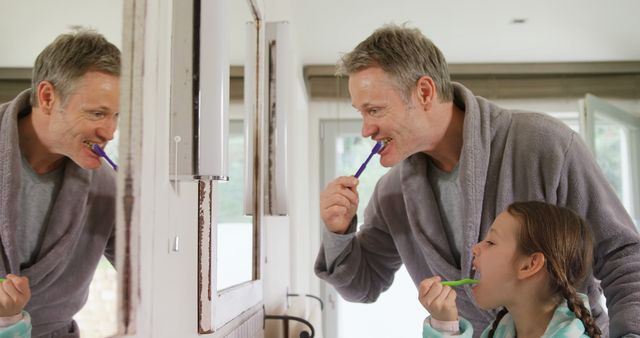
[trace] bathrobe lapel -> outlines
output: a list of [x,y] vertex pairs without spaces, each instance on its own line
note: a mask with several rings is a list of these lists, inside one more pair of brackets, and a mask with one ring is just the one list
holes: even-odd
[[17,123],[20,107],[26,106],[29,99],[29,90],[23,92],[15,99],[7,104],[0,106],[0,259],[0,276],[4,276],[9,273],[20,273],[20,260],[16,243],[16,231],[18,210],[17,199],[20,187],[21,173],[20,165],[21,157],[19,149],[18,127]]
[[435,195],[428,179],[428,160],[425,154],[415,154],[409,160],[410,165],[402,165],[401,186],[409,224],[416,237],[423,245],[425,257],[431,262],[434,273],[444,276],[450,276],[459,274],[447,237],[446,233],[442,225],[442,221]]
[[[465,111],[463,130],[463,144],[460,161],[460,185],[464,204],[460,210],[464,210],[464,246],[461,252],[468,253],[461,255],[461,262],[462,278],[473,277],[471,248],[478,242],[485,229],[481,229],[482,224],[488,224],[483,221],[483,203],[485,196],[485,187],[491,153],[492,129],[492,121],[491,110],[488,106],[482,107],[483,102],[478,100],[469,90],[462,86],[454,83],[455,96],[457,100],[456,105]],[[471,288],[463,288],[469,297],[473,297]]]

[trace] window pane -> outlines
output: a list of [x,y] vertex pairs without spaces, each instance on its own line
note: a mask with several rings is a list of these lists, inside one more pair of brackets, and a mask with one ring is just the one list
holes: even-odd
[[578,133],[580,133],[580,121],[579,114],[576,110],[571,112],[547,112],[545,113],[560,120],[563,122],[573,130]]
[[114,138],[110,141],[107,144],[104,149],[105,152],[113,162],[119,165],[118,149],[119,139],[119,130],[117,129],[114,134]]
[[116,271],[109,261],[104,256],[98,265],[91,283],[87,302],[80,312],[77,313],[74,317],[80,328],[82,338],[98,338],[111,336],[117,332],[117,320],[116,316],[117,312],[117,276]]
[[218,182],[217,191],[218,195],[217,202],[218,207],[217,244],[217,289],[221,290],[231,286],[252,280],[252,270],[253,264],[252,259],[253,233],[252,216],[243,216],[243,202],[244,182],[243,178],[244,168],[244,138],[242,121],[230,121],[229,132],[229,170],[230,176],[228,182]]
[[640,119],[634,114],[619,108],[606,100],[587,94],[584,101],[585,119],[589,139],[587,140],[593,149],[597,161],[607,179],[630,215],[636,222],[640,213],[640,205],[638,201],[640,197],[637,173],[639,164],[638,151],[637,132],[640,128]]
[[609,181],[618,195],[622,198],[622,157],[624,154],[622,148],[622,140],[624,137],[624,131],[622,127],[612,122],[607,121],[596,116],[595,125],[595,141],[597,161]]

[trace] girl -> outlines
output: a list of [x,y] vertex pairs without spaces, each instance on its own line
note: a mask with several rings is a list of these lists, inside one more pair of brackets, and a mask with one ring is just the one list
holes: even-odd
[[[516,337],[521,338],[536,337],[601,337],[601,332],[590,314],[586,296],[577,292],[576,288],[590,270],[592,261],[592,240],[590,229],[580,217],[568,209],[540,202],[518,202],[511,205],[496,218],[484,240],[473,247],[472,252],[474,258],[473,267],[480,280],[472,289],[475,300],[479,307],[486,310],[503,306],[491,326],[484,330],[481,337]],[[455,300],[456,294],[452,288],[440,284],[440,278],[436,276],[422,281],[419,288],[419,300],[432,316],[424,322],[423,337],[454,336],[472,337],[474,331],[468,321],[458,317]]]

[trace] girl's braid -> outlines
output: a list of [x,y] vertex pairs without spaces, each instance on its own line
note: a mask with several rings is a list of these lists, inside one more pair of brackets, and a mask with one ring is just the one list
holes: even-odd
[[494,335],[498,325],[502,318],[507,314],[508,310],[506,308],[502,308],[497,314],[496,317],[493,322],[492,327],[488,334],[488,338],[493,338]]

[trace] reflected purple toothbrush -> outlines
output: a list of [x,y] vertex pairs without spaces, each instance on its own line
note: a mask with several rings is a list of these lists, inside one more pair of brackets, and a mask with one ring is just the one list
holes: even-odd
[[372,149],[369,155],[362,165],[359,168],[354,176],[356,177],[354,178],[359,178],[359,177],[362,173],[366,167],[366,166],[372,157],[373,155],[378,153],[382,147],[382,142],[377,142]]
[[117,166],[107,155],[101,147],[97,144],[92,144],[91,147],[92,150],[98,155],[102,157],[112,166],[115,171],[117,171]]

